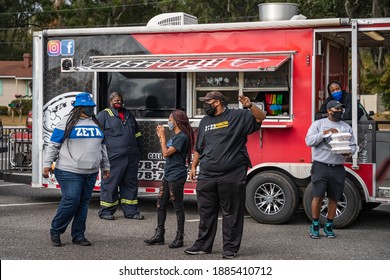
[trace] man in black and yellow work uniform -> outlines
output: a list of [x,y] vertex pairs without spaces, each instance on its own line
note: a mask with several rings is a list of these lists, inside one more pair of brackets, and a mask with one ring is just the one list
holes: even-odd
[[110,107],[105,109],[96,116],[102,127],[106,140],[108,156],[110,161],[111,169],[111,176],[106,179],[102,179],[101,188],[99,218],[107,220],[115,220],[114,214],[120,202],[124,215],[124,217],[130,219],[143,220],[144,216],[140,214],[138,203],[138,166],[142,150],[142,136],[137,123],[133,115],[129,111],[124,108],[122,95],[117,92],[112,92],[109,98]]

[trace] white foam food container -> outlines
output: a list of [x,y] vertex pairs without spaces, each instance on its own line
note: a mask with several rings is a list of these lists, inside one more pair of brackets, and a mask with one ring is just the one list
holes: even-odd
[[349,141],[351,139],[352,135],[351,133],[347,132],[343,133],[333,133],[331,136],[332,140],[337,141]]
[[351,153],[351,149],[350,147],[344,148],[346,147],[342,147],[340,148],[333,148],[330,150],[334,153],[339,154],[347,154]]
[[332,141],[328,143],[330,144],[329,145],[333,148],[350,148],[349,145],[349,141]]

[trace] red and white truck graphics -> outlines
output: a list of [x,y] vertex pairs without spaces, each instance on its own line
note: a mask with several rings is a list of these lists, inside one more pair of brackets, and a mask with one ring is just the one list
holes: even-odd
[[[249,136],[247,146],[253,166],[248,172],[246,209],[258,222],[279,224],[287,222],[301,204],[309,216],[311,151],[305,144],[304,138],[317,110],[327,96],[326,86],[330,80],[338,80],[353,93],[353,115],[357,116],[357,105],[359,73],[358,47],[381,47],[390,45],[390,19],[353,20],[336,18],[328,19],[212,24],[197,24],[177,26],[127,27],[80,29],[54,29],[34,33],[34,62],[33,109],[34,123],[33,130],[32,187],[56,187],[55,180],[47,181],[42,177],[42,162],[44,150],[54,126],[71,108],[70,103],[77,92],[86,91],[92,93],[100,111],[107,106],[109,92],[118,91],[123,94],[125,107],[133,112],[143,133],[145,149],[139,167],[139,192],[157,193],[159,184],[163,176],[164,161],[155,129],[157,124],[166,122],[170,112],[177,108],[185,109],[195,131],[204,114],[199,97],[212,90],[221,91],[227,98],[229,108],[239,108],[238,96],[243,93],[268,113],[260,131]],[[388,176],[381,183],[375,180],[376,169],[390,156],[388,131],[377,131],[369,124],[365,125],[371,127],[365,132],[368,154],[362,161],[357,153],[346,166],[348,176],[344,197],[340,203],[335,223],[335,227],[346,227],[355,220],[363,208],[371,208],[390,201],[390,186]],[[385,41],[379,42],[364,34],[370,31],[389,35]],[[185,194],[195,194],[195,183],[188,182],[185,187]],[[354,117],[351,124],[356,136],[359,129],[358,120]]]

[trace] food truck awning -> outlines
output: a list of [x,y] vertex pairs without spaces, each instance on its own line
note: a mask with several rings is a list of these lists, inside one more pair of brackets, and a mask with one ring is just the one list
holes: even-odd
[[150,71],[161,72],[219,72],[242,71],[274,71],[292,57],[293,51],[286,52],[251,53],[209,54],[163,55],[143,55],[121,56],[109,56],[91,57],[91,61],[75,67],[73,70],[83,72],[111,72],[109,71],[134,72]]

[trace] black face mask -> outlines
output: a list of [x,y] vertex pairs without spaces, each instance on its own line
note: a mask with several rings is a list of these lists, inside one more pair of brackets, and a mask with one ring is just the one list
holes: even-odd
[[90,117],[92,117],[94,114],[94,107],[88,106],[90,107],[84,107],[84,114]]
[[214,116],[215,114],[216,108],[212,107],[212,105],[210,104],[204,103],[203,106],[205,113],[210,116]]
[[340,121],[343,113],[342,111],[338,111],[336,112],[332,112],[332,115],[335,121],[338,122]]

